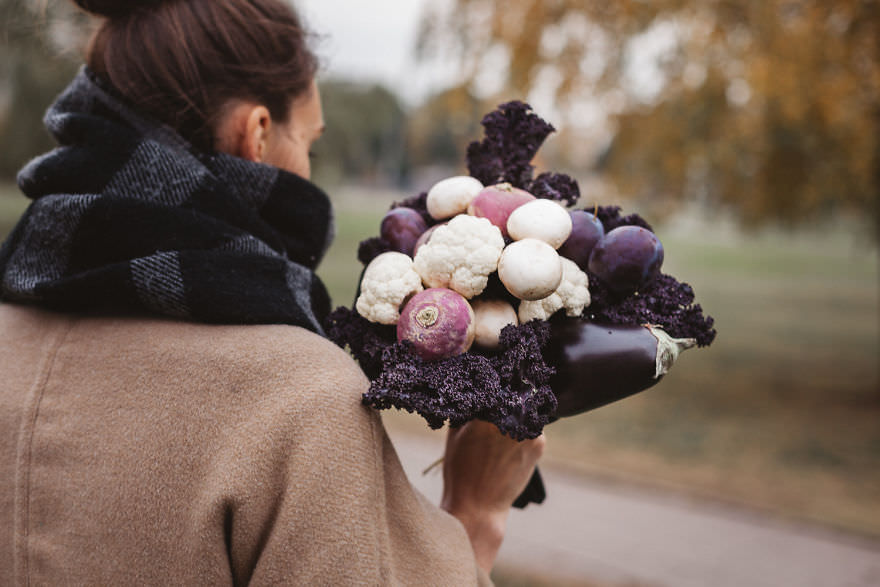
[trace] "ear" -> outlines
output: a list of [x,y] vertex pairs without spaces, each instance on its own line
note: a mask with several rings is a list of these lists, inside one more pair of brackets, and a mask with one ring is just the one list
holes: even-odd
[[226,109],[216,131],[217,147],[219,151],[234,155],[255,162],[262,162],[265,155],[267,141],[271,126],[271,117],[267,108],[252,102],[239,102]]
[[265,155],[266,146],[271,125],[271,119],[269,111],[266,107],[259,105],[250,106],[245,123],[245,133],[240,148],[238,156],[256,162],[262,162]]

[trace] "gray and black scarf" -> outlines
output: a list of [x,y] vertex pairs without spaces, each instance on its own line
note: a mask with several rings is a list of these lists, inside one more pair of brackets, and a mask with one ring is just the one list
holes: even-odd
[[44,122],[60,147],[30,162],[18,175],[19,187],[33,201],[0,251],[0,300],[32,304],[64,311],[124,314],[152,313],[200,322],[225,323],[282,323],[298,325],[322,334],[321,323],[331,305],[326,291],[314,270],[333,237],[332,207],[326,195],[309,181],[276,168],[217,153],[198,153],[170,128],[145,120],[116,97],[114,92],[84,68],[48,111]]

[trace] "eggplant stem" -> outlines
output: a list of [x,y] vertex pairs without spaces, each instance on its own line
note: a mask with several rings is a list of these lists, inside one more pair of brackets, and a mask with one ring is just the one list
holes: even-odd
[[692,338],[674,338],[667,333],[658,325],[645,324],[644,327],[648,329],[655,337],[658,341],[657,346],[654,378],[657,379],[667,373],[677,359],[681,352],[690,348],[696,346],[696,339]]

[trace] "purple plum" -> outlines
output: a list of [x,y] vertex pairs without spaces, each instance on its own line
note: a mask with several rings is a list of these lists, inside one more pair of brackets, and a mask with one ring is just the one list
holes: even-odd
[[380,227],[380,236],[392,246],[392,250],[412,256],[416,241],[427,229],[427,225],[421,214],[412,208],[404,207],[398,207],[388,211],[382,219]]
[[570,214],[572,221],[572,231],[570,235],[557,252],[573,261],[583,270],[587,270],[590,256],[593,249],[605,234],[603,226],[595,213],[585,210],[571,210]]
[[618,227],[608,232],[594,247],[589,260],[588,267],[605,285],[619,295],[627,295],[634,292],[657,276],[663,261],[664,253],[661,243],[653,232],[638,226],[627,225]]

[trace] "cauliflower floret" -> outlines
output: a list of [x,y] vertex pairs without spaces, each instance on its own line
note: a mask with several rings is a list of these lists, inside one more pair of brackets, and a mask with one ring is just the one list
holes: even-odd
[[557,311],[563,308],[563,303],[562,298],[555,292],[546,297],[538,300],[531,301],[527,300],[521,301],[518,310],[518,316],[520,323],[525,323],[534,319],[539,319],[546,320]]
[[505,243],[500,230],[487,219],[462,214],[453,218],[445,225],[435,229],[429,241],[418,249],[414,262],[414,268],[428,287],[448,287],[469,299],[481,293],[486,287],[489,275],[497,269],[499,259]]
[[561,283],[553,293],[546,297],[535,301],[521,301],[518,310],[518,316],[521,323],[525,323],[536,318],[547,320],[557,311],[564,308],[567,315],[573,317],[581,315],[584,309],[590,302],[590,296],[588,286],[588,276],[573,261],[561,256],[563,270]]
[[407,255],[394,251],[383,253],[374,258],[366,268],[360,284],[360,293],[356,302],[356,311],[369,321],[385,324],[397,324],[400,307],[406,298],[423,290],[421,278],[413,268],[413,260]]

